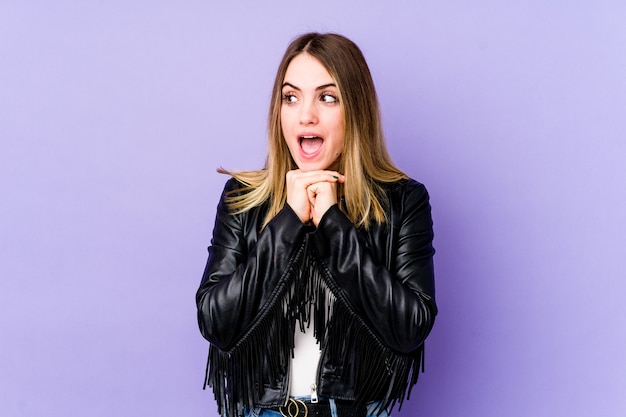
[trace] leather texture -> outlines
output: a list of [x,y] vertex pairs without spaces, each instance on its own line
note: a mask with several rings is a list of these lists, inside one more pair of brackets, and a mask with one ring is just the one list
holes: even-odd
[[[417,380],[416,374],[401,384],[403,393],[380,390],[368,392],[369,399],[360,397],[365,390],[358,381],[376,380],[384,372],[389,380],[386,386],[394,385],[394,369],[362,363],[366,355],[362,353],[374,345],[401,357],[415,357],[417,362],[422,360],[423,344],[432,327],[437,313],[433,266],[433,228],[428,192],[422,184],[413,180],[381,184],[387,196],[387,212],[389,221],[385,224],[372,224],[367,230],[355,227],[337,205],[330,208],[321,219],[318,228],[302,223],[287,204],[260,232],[267,206],[263,205],[239,215],[230,214],[224,197],[243,186],[231,178],[226,184],[218,207],[208,259],[201,283],[196,295],[200,331],[214,349],[227,354],[239,348],[251,334],[263,332],[267,325],[262,323],[270,310],[280,303],[285,292],[288,271],[297,269],[305,246],[322,270],[325,284],[341,307],[335,313],[348,312],[351,321],[364,329],[369,338],[359,338],[343,358],[337,349],[326,349],[339,335],[328,334],[322,344],[322,353],[318,373],[318,394],[323,397],[364,401],[381,400],[391,396],[404,398],[404,390]],[[284,404],[288,397],[289,357],[278,360],[266,360],[259,374],[260,395],[253,397],[254,406],[272,407]],[[403,371],[402,377],[406,380],[408,373]],[[288,344],[288,339],[279,343]]]

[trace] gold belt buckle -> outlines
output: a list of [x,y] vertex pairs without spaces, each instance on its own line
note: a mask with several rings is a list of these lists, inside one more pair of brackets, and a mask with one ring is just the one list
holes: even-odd
[[[296,399],[292,399],[290,398],[286,407],[287,409],[287,415],[283,410],[284,407],[278,407],[279,411],[283,417],[298,417],[300,413],[300,408],[299,404],[301,404],[304,413],[303,417],[308,417],[308,409],[306,405],[302,400]],[[295,409],[296,412],[292,413],[292,405]]]

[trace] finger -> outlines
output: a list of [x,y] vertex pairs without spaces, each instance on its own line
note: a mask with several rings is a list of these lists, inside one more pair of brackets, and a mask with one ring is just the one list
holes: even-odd
[[292,177],[292,181],[300,186],[307,187],[313,184],[323,182],[331,183],[335,183],[339,182],[341,183],[345,182],[345,177],[338,173],[330,171],[319,171],[315,172],[309,172],[300,174],[296,174]]
[[306,191],[307,191],[307,193],[308,199],[312,207],[313,206],[314,208],[314,204],[316,199],[317,194],[317,190],[312,187],[308,187]]

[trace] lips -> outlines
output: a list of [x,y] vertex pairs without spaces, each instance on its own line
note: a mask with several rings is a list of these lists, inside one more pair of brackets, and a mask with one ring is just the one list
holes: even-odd
[[324,140],[322,137],[315,135],[301,135],[299,138],[300,146],[303,156],[308,157],[312,157],[318,154],[323,144]]

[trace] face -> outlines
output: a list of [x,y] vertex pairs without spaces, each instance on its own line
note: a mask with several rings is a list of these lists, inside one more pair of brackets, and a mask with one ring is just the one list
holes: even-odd
[[333,79],[323,65],[316,59],[306,53],[302,53],[294,58],[290,63],[286,72],[282,88],[281,125],[284,137],[292,157],[299,168],[304,171],[335,169],[344,146],[344,121],[342,107],[339,101],[339,91]]

